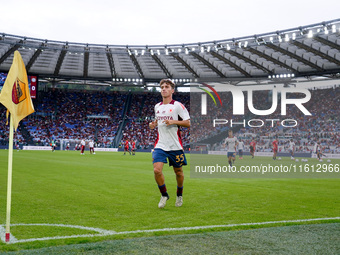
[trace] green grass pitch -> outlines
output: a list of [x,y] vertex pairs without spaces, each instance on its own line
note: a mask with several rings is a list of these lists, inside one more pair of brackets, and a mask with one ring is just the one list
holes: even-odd
[[[157,209],[160,193],[154,180],[151,153],[136,153],[136,156],[125,155],[121,152],[99,152],[91,156],[87,150],[84,155],[74,151],[13,151],[13,184],[12,194],[11,233],[19,240],[24,239],[91,234],[96,233],[91,230],[50,226],[31,226],[14,224],[63,224],[97,228],[119,232],[156,229],[232,224],[336,217],[340,217],[340,179],[256,178],[190,178],[190,166],[184,167],[185,178],[184,185],[184,205],[180,208],[175,207],[176,186],[175,175],[172,169],[166,165],[163,170],[170,198],[164,209]],[[27,249],[110,240],[176,234],[190,234],[216,231],[217,229],[193,230],[186,231],[166,231],[90,237],[82,237],[12,244],[0,243],[0,251]],[[3,227],[6,221],[7,167],[8,150],[0,150],[0,218]],[[265,161],[273,162],[271,158],[259,157],[252,160],[247,156],[243,161],[239,160],[235,164],[258,164]],[[232,228],[221,228],[217,230],[244,229],[259,228],[255,226],[240,226]],[[290,158],[282,158],[281,163],[290,162]],[[283,223],[271,225],[276,226],[292,225]],[[340,220],[330,220],[326,222],[340,223]],[[332,160],[333,164],[340,163],[340,160]],[[187,155],[188,162],[190,165],[190,155]]]

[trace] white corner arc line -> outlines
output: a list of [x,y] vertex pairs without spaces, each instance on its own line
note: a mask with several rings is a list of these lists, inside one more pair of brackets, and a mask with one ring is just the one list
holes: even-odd
[[[75,225],[53,224],[41,224],[37,223],[33,224],[27,224],[23,223],[17,224],[11,224],[11,226],[50,226],[61,227],[82,229],[92,231],[99,232],[96,234],[84,234],[80,235],[60,236],[48,237],[25,239],[21,239],[19,240],[15,238],[11,239],[9,243],[21,243],[37,241],[45,241],[50,240],[65,239],[87,237],[98,237],[115,235],[119,235],[139,233],[148,233],[168,231],[179,231],[198,230],[207,229],[222,228],[226,228],[244,226],[255,226],[275,224],[297,223],[301,223],[319,221],[336,220],[340,220],[340,217],[331,217],[327,218],[320,218],[306,219],[294,220],[272,221],[262,222],[233,224],[219,225],[198,226],[192,227],[168,228],[159,229],[139,230],[117,232],[98,228],[87,227]],[[0,225],[0,234],[2,229],[4,229],[2,225]]]
[[116,233],[115,231],[103,230],[105,229],[89,227],[77,225],[61,224],[55,224],[37,223],[29,223],[27,224],[23,223],[19,223],[17,224],[11,224],[11,226],[42,226],[57,227],[72,228],[85,230],[97,232],[101,234],[107,234],[107,233],[111,234]]

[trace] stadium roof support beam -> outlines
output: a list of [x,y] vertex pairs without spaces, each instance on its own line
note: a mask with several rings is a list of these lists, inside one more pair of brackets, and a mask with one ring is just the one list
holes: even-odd
[[112,78],[116,77],[116,73],[114,63],[110,49],[108,49],[106,54],[108,61],[110,69],[111,74],[111,78]]
[[57,76],[59,75],[59,72],[64,59],[67,52],[67,48],[68,47],[64,46],[60,53],[60,55],[59,55],[57,63],[55,68],[54,75]]
[[278,46],[270,43],[266,45],[268,47],[283,54],[295,59],[319,71],[325,71],[324,69],[313,63],[293,53]]
[[88,77],[88,73],[89,59],[89,51],[87,50],[85,50],[84,55],[84,67],[83,74],[84,78],[87,78]]
[[327,60],[340,66],[340,61],[324,53],[313,48],[302,43],[298,41],[295,41],[292,43],[298,47],[310,52],[323,58]]
[[245,49],[247,50],[253,54],[255,54],[265,59],[274,63],[275,64],[280,66],[297,74],[299,74],[299,71],[284,63],[258,50],[254,48],[249,47]]
[[175,59],[187,68],[187,70],[193,74],[195,78],[199,78],[199,75],[191,68],[189,64],[184,61],[179,55],[175,54],[171,54]]
[[144,80],[145,77],[141,68],[139,64],[138,63],[137,59],[136,58],[132,53],[130,56],[130,57],[132,61],[137,69],[137,71],[139,74],[140,78],[143,78]]
[[[239,66],[231,61],[227,59],[218,53],[211,51],[210,53],[215,57],[222,61],[228,65],[232,67],[236,70],[243,74],[244,75],[249,78],[252,77],[251,74],[250,74],[243,69]],[[226,52],[230,52],[224,49],[222,49]]]
[[158,57],[154,54],[150,56],[152,56],[152,57],[157,63],[161,68],[165,74],[166,74],[167,78],[172,78],[172,76],[168,69],[166,67]]
[[327,45],[340,51],[340,46],[337,44],[328,40],[323,38],[323,37],[318,36],[314,36],[313,39],[325,45]]
[[41,47],[36,50],[34,54],[31,58],[26,66],[26,69],[28,73],[30,69],[34,63],[41,53],[42,51],[43,44],[42,43]]
[[263,71],[269,75],[272,75],[273,73],[272,71],[266,68],[258,63],[247,57],[237,52],[238,51],[229,50],[228,53],[250,64]]
[[222,78],[226,78],[226,76],[219,70],[208,61],[195,52],[191,52],[190,54],[203,63],[216,73]]
[[19,45],[23,43],[23,40],[21,40],[17,43],[4,54],[0,59],[0,65],[2,64],[4,60],[8,57],[16,50],[22,45]]

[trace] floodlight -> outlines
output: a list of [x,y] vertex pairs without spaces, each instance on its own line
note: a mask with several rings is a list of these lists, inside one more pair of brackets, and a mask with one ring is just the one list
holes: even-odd
[[311,30],[309,30],[307,37],[310,38],[314,37],[313,36],[313,31]]
[[336,25],[332,25],[332,33],[335,33],[336,31]]
[[290,39],[288,34],[286,34],[285,37],[285,41],[288,42],[289,42]]
[[296,38],[296,33],[293,33],[292,35],[292,39],[295,40]]

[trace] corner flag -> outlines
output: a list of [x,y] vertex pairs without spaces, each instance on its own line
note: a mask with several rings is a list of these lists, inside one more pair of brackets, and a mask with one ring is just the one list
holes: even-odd
[[2,90],[0,94],[0,101],[7,109],[7,120],[9,111],[10,113],[10,126],[9,143],[8,166],[7,196],[6,228],[5,237],[5,242],[10,242],[10,226],[11,204],[12,180],[12,173],[13,151],[13,129],[18,127],[20,121],[24,118],[35,111],[32,103],[28,86],[28,80],[25,66],[19,51],[15,51],[12,65],[7,76],[5,83]]
[[30,114],[34,112],[34,107],[30,95],[28,84],[28,80],[25,66],[19,51],[14,51],[14,57],[13,62],[8,74],[4,85],[1,91],[0,96],[0,101],[7,109],[7,119],[8,117],[8,112],[10,112],[13,122],[9,125],[13,125],[16,130],[21,120]]

